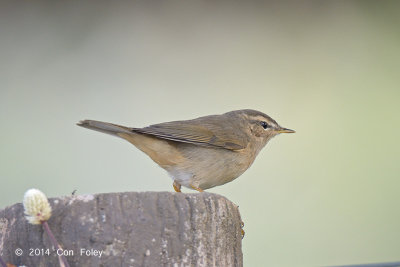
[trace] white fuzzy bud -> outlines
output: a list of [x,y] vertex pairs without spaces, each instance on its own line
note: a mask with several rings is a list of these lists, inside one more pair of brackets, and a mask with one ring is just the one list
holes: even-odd
[[29,189],[24,195],[23,202],[24,212],[29,223],[34,224],[41,224],[41,222],[46,221],[51,217],[51,207],[46,196],[40,190],[34,189]]

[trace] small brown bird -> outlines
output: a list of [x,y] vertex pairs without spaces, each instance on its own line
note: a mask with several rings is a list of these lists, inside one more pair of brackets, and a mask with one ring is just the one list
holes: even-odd
[[127,140],[145,153],[156,163],[167,171],[172,178],[175,191],[180,192],[181,185],[201,192],[206,189],[221,185],[231,181],[238,177],[251,166],[260,151],[270,139],[280,133],[294,133],[295,131],[279,126],[277,122],[267,115],[255,110],[246,109],[228,112],[223,114],[206,116],[191,120],[167,122],[153,125],[142,128],[132,128],[110,123],[91,120],[80,121],[77,125],[94,130],[120,137]]

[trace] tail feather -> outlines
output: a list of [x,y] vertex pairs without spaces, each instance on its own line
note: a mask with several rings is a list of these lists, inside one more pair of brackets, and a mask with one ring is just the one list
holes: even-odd
[[92,120],[83,120],[76,124],[79,126],[93,130],[120,137],[118,134],[121,133],[132,133],[132,128],[127,127],[115,124],[104,122]]

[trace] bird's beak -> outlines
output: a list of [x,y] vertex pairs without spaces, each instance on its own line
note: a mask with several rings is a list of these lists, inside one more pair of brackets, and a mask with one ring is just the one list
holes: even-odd
[[280,127],[282,128],[277,129],[276,132],[281,133],[295,133],[295,131],[290,129],[284,128]]

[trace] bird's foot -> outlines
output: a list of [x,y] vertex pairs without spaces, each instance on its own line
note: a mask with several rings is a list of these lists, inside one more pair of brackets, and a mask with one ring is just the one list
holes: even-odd
[[176,181],[173,182],[173,187],[176,192],[181,192],[181,184],[180,184]]
[[244,238],[245,234],[245,232],[243,228],[244,228],[244,223],[242,220],[240,224],[241,228],[241,230],[242,240]]
[[203,192],[205,191],[200,188],[192,185],[190,185],[190,186],[191,188],[199,192]]

